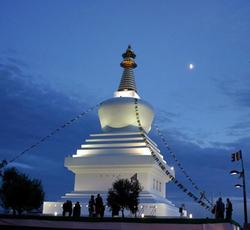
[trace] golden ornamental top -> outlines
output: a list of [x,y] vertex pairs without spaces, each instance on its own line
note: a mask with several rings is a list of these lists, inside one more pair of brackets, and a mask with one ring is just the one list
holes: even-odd
[[137,65],[134,60],[136,56],[136,55],[131,48],[131,46],[129,45],[125,53],[122,54],[123,60],[120,64],[121,67],[126,68],[136,68],[137,66]]

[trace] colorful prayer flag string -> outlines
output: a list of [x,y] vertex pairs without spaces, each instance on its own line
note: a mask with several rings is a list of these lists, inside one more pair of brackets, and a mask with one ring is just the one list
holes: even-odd
[[[154,151],[147,138],[145,133],[146,133],[141,124],[140,117],[139,118],[138,99],[136,98],[134,98],[135,108],[135,113],[137,122],[139,127],[140,133],[146,145],[149,149],[151,154],[154,159],[158,164],[160,168],[161,168],[174,184],[176,184],[178,188],[182,190],[183,192],[188,194],[192,199],[203,207],[209,210],[210,211],[212,210],[212,206],[210,206],[206,204],[202,201],[190,191],[180,182],[172,175],[170,171],[168,171],[168,170],[157,156]],[[179,161],[179,165],[181,165]],[[165,141],[167,145],[167,143],[165,140],[164,143]]]
[[54,135],[59,132],[63,129],[70,125],[74,122],[82,117],[92,111],[96,108],[99,107],[100,104],[98,104],[94,106],[89,108],[85,111],[76,116],[75,118],[71,119],[63,124],[52,131],[51,130],[50,134],[42,138],[37,142],[34,144],[33,144],[21,152],[19,153],[13,158],[5,164],[4,164],[2,168],[15,161],[23,155],[28,152],[32,149],[36,148],[37,146],[46,141]]

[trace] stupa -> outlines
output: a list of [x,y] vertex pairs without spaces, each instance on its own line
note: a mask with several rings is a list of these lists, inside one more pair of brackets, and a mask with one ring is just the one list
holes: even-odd
[[[101,194],[105,203],[107,196],[108,190],[112,187],[112,183],[120,178],[130,178],[136,174],[139,181],[144,188],[140,195],[139,215],[160,216],[179,216],[178,210],[171,201],[166,198],[166,184],[171,180],[161,169],[152,157],[150,150],[153,150],[160,160],[172,175],[175,175],[174,168],[169,166],[163,157],[155,142],[148,137],[154,117],[154,111],[151,105],[139,97],[137,90],[133,70],[137,65],[135,61],[136,56],[129,45],[127,49],[122,55],[123,59],[120,65],[123,69],[123,73],[121,79],[118,89],[114,93],[113,98],[106,100],[100,104],[98,112],[102,133],[91,134],[84,144],[71,156],[65,158],[65,167],[75,174],[74,190],[61,197],[61,202],[44,202],[43,213],[46,214],[58,215],[62,213],[62,202],[66,200],[79,201],[82,206],[82,215],[88,215],[87,207],[90,196]],[[135,110],[135,97],[137,100],[140,119],[140,124],[150,145],[150,149],[142,137]],[[111,215],[107,207],[105,211],[105,216]]]

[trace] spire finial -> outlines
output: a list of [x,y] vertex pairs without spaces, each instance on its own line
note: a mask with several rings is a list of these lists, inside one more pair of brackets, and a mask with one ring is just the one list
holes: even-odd
[[123,59],[124,60],[120,63],[121,67],[126,68],[133,68],[133,69],[137,67],[137,65],[134,60],[136,58],[136,54],[133,51],[130,44],[129,46],[128,44],[128,47],[126,51],[124,51],[126,52],[122,54]]
[[123,74],[121,80],[118,90],[119,91],[128,91],[128,90],[137,92],[136,88],[133,71],[133,69],[137,67],[137,65],[134,60],[136,56],[136,55],[131,48],[131,45],[128,45],[128,47],[124,53],[122,54],[123,60],[120,64],[120,66],[124,68]]

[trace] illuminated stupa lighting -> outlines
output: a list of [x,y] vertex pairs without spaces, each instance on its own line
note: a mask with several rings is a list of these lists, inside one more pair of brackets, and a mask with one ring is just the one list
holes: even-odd
[[[66,194],[61,198],[64,200],[80,201],[83,205],[82,212],[86,215],[88,212],[88,202],[91,195],[101,194],[105,203],[107,197],[108,191],[112,186],[113,182],[120,178],[131,178],[135,173],[144,190],[140,193],[140,203],[139,207],[143,207],[139,215],[168,216],[179,216],[179,211],[166,197],[166,190],[165,186],[171,179],[164,173],[155,161],[152,156],[149,148],[141,134],[135,112],[135,98],[138,98],[137,103],[140,116],[140,122],[150,147],[159,158],[164,166],[174,175],[174,169],[167,164],[154,141],[150,139],[147,135],[150,131],[154,116],[154,112],[151,105],[139,97],[137,90],[133,70],[138,66],[135,62],[136,56],[130,45],[122,56],[123,59],[120,65],[124,69],[119,86],[113,97],[102,102],[98,110],[98,113],[102,132],[90,135],[76,152],[70,156],[65,158],[65,166],[75,174],[74,191]],[[44,207],[43,212],[47,214],[54,213],[55,211],[60,212],[51,208],[52,202],[44,202]],[[105,211],[105,216],[111,215],[107,207]]]

